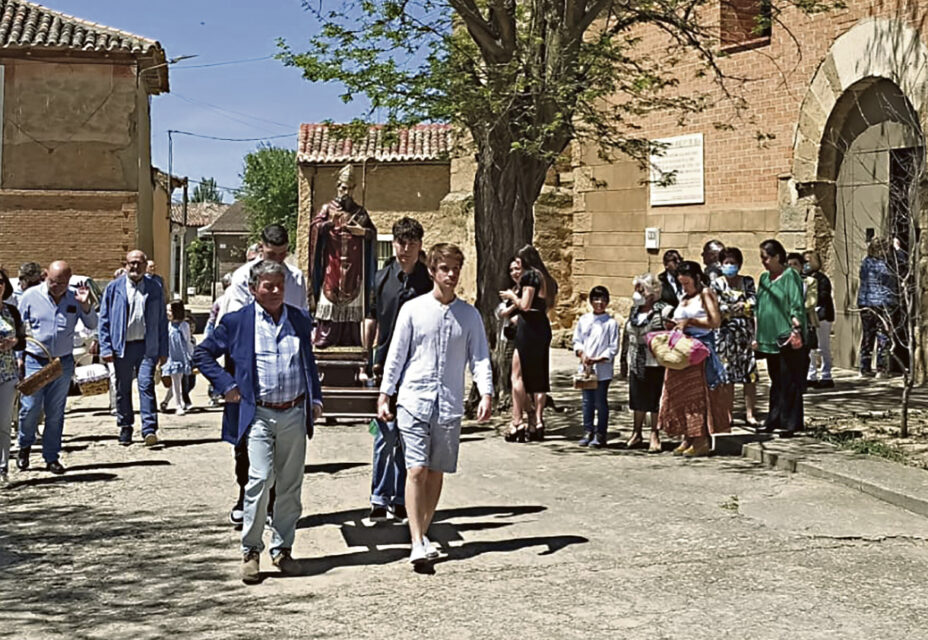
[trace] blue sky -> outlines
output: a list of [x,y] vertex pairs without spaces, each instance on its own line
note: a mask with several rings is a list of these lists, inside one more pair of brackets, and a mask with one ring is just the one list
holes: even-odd
[[[362,104],[345,105],[339,100],[339,86],[311,84],[302,78],[298,69],[287,68],[274,59],[212,67],[196,68],[201,65],[266,57],[276,53],[276,38],[283,37],[299,50],[307,40],[315,24],[298,0],[162,0],[156,3],[138,0],[38,0],[48,7],[85,19],[159,40],[170,58],[191,54],[198,57],[172,65],[170,76],[171,93],[152,97],[152,163],[167,171],[167,130],[173,129],[226,138],[247,138],[290,134],[288,138],[274,140],[275,145],[295,148],[299,123],[326,120],[344,121],[362,113]],[[176,175],[215,177],[219,186],[239,187],[243,156],[259,144],[211,141],[175,135],[173,170]],[[231,202],[232,194],[224,191],[225,202]]]

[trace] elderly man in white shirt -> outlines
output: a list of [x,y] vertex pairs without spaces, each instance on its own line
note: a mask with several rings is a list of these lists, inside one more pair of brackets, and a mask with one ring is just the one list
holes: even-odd
[[[290,266],[284,262],[289,253],[289,236],[286,228],[278,224],[270,224],[262,230],[257,256],[237,269],[232,275],[229,286],[225,289],[215,322],[216,327],[224,315],[241,309],[255,300],[249,285],[251,268],[262,260],[269,260],[280,264],[285,268],[284,303],[308,311],[308,301],[304,275],[300,269]],[[244,437],[235,446],[235,463],[237,483],[239,484],[239,496],[229,515],[229,521],[237,528],[243,525],[244,514],[245,487],[247,483],[249,463],[247,437]],[[273,510],[275,494],[272,488],[269,508]]]
[[464,412],[465,370],[468,365],[482,397],[476,414],[479,423],[490,419],[492,391],[492,373],[488,345],[482,320],[475,308],[456,297],[455,292],[464,258],[460,249],[452,244],[442,243],[431,247],[427,263],[435,285],[432,291],[406,303],[400,310],[385,365],[378,403],[378,417],[385,422],[394,420],[390,407],[390,397],[397,392],[397,422],[404,444],[407,470],[406,503],[412,545],[410,562],[416,565],[435,559],[439,555],[425,535],[434,515],[441,492],[444,474],[456,472],[460,437],[461,420]]

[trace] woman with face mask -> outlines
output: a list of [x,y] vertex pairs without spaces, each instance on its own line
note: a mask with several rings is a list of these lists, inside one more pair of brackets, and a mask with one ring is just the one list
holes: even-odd
[[647,344],[647,333],[662,330],[664,322],[674,309],[662,299],[662,281],[649,272],[634,278],[633,306],[626,324],[625,333],[628,338],[629,346],[627,355],[629,408],[634,412],[633,433],[626,446],[631,449],[643,445],[642,429],[646,418],[650,413],[650,433],[649,452],[658,453],[661,449],[657,420],[664,379],[665,369],[657,363]]
[[756,419],[756,385],[758,378],[755,356],[752,346],[754,339],[754,311],[756,307],[756,285],[752,277],[740,274],[743,263],[743,253],[735,247],[727,247],[719,253],[723,277],[713,280],[713,287],[717,294],[723,322],[716,332],[716,349],[725,367],[729,382],[743,384],[747,424],[755,427],[759,425]]

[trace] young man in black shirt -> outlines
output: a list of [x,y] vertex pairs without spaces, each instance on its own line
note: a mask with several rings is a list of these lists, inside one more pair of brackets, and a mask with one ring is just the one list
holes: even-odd
[[[419,260],[424,232],[420,222],[405,216],[395,223],[392,230],[394,256],[376,273],[364,329],[365,345],[376,344],[373,359],[373,372],[379,376],[382,371],[393,334],[396,319],[400,309],[407,301],[432,290],[432,282],[427,267]],[[405,496],[406,468],[401,439],[395,421],[389,422],[378,420],[379,429],[374,440],[373,465],[370,520],[374,522],[385,521],[390,513],[398,520],[406,519]]]

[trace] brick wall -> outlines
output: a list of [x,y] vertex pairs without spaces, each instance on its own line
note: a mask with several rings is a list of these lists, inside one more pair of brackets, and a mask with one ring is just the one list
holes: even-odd
[[137,194],[133,192],[88,192],[31,190],[26,191],[0,190],[0,262],[14,275],[21,263],[32,260],[44,265],[58,259],[68,260],[75,274],[87,275],[102,281],[111,279],[113,271],[123,265],[126,252],[134,247],[136,239],[136,218]]
[[[792,170],[794,137],[811,80],[835,40],[860,21],[877,16],[894,17],[902,13],[896,4],[850,1],[846,9],[810,16],[786,5],[770,35],[769,45],[735,52],[719,61],[723,72],[751,80],[741,86],[730,82],[730,88],[747,100],[748,109],[738,114],[708,79],[695,77],[701,66],[693,59],[674,65],[680,93],[710,92],[717,105],[689,118],[680,127],[677,113],[655,114],[640,121],[641,129],[634,134],[651,139],[694,133],[704,134],[705,203],[698,205],[650,207],[645,177],[635,162],[623,158],[611,164],[601,161],[590,144],[577,145],[574,262],[574,281],[580,291],[597,282],[618,288],[624,296],[631,293],[631,278],[637,273],[662,270],[659,254],[669,248],[681,249],[686,257],[698,260],[702,243],[713,237],[743,249],[747,272],[760,271],[757,244],[766,237],[781,234],[789,249],[803,248],[810,223],[788,211],[790,199],[788,179]],[[642,29],[639,49],[659,58],[668,42],[657,30]],[[662,230],[660,252],[649,253],[644,248],[643,228],[656,226]],[[907,7],[901,19],[916,28],[925,21],[927,2]],[[717,22],[719,7],[705,8]],[[860,55],[887,55],[878,51],[867,51]],[[718,123],[732,124],[732,129],[717,128]]]

